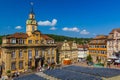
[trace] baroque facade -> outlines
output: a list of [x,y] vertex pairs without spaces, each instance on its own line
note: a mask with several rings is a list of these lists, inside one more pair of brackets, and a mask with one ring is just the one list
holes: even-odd
[[21,72],[22,72],[29,69],[29,68],[33,67],[37,68],[39,66],[43,66],[43,64],[48,63],[48,64],[51,63],[56,63],[56,44],[54,43],[54,39],[53,39],[48,36],[41,33],[37,28],[37,21],[35,19],[35,15],[33,11],[34,10],[32,10],[29,15],[29,18],[26,22],[26,33],[17,33],[3,37],[2,41],[1,50],[1,59],[0,57],[2,68],[2,74],[6,74],[6,73],[9,69],[12,73],[16,71]]
[[99,62],[99,60],[103,63],[105,63],[107,60],[107,36],[103,35],[99,35],[97,36],[90,41],[89,46],[89,53],[92,57],[93,58],[93,62]]
[[78,55],[78,51],[76,42],[75,41],[69,42],[66,40],[62,43],[63,42],[57,43],[57,48],[58,46],[57,50],[58,48],[59,59],[59,63],[63,64],[65,62],[62,62],[66,59],[68,59],[72,62],[71,63],[77,62]]
[[115,55],[114,53],[119,52],[120,50],[120,28],[116,28],[118,29],[114,29],[109,33],[107,43],[107,57],[109,58]]

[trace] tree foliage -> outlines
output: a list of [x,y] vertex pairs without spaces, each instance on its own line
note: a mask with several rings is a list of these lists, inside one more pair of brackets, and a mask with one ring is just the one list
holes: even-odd
[[92,62],[92,58],[90,54],[89,54],[86,59],[88,62]]
[[2,44],[2,37],[4,36],[0,36],[0,44]]
[[75,41],[79,44],[84,44],[89,43],[89,41],[93,38],[78,38],[74,37],[76,38],[64,36],[51,34],[45,34],[52,38],[57,42],[63,42],[64,40],[71,41]]

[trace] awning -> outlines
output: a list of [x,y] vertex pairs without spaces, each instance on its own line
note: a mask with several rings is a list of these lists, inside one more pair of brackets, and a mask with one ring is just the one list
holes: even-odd
[[84,58],[88,56],[86,54],[82,54],[77,56],[79,57],[77,58]]
[[115,60],[116,63],[120,63],[120,60]]
[[119,59],[115,56],[111,56],[108,58],[113,59]]

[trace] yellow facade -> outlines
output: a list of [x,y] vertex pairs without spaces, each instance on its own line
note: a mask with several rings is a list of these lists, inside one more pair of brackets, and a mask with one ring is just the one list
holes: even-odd
[[89,53],[92,57],[93,58],[93,62],[96,62],[94,63],[99,62],[105,63],[107,58],[107,36],[102,35],[98,35],[100,36],[97,36],[90,41],[89,46]]
[[46,35],[40,34],[42,33],[38,30],[37,29],[37,21],[35,19],[35,15],[32,13],[30,13],[29,18],[26,22],[26,33],[17,33],[7,36],[4,37],[2,41],[3,42],[1,48],[1,57],[0,61],[1,60],[2,69],[2,73],[4,76],[9,69],[12,73],[18,71],[18,72],[22,72],[26,71],[30,68],[34,67],[36,68],[40,66],[44,66],[42,65],[47,64],[56,63],[56,44],[54,43],[54,39],[51,38]]

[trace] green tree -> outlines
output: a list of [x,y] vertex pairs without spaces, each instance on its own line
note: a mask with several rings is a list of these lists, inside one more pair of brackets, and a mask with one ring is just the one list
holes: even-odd
[[92,62],[92,58],[90,54],[89,54],[86,59],[88,62]]

